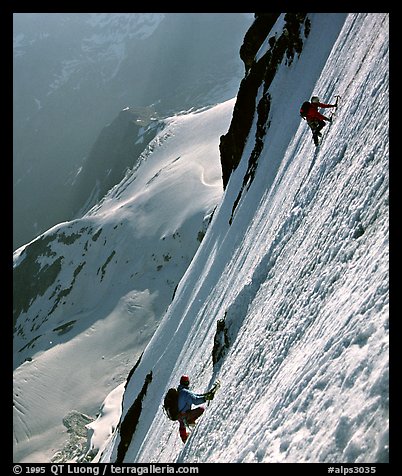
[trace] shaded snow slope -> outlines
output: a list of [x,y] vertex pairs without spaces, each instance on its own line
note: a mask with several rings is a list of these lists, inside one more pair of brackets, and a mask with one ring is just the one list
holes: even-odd
[[[56,224],[76,217],[77,208],[83,205],[70,197],[78,192],[72,185],[77,174],[91,162],[92,147],[104,127],[112,121],[123,108],[151,107],[163,118],[170,117],[179,111],[215,105],[234,97],[243,71],[241,61],[237,54],[245,31],[251,22],[250,14],[236,13],[31,13],[13,15],[13,201],[13,250],[26,243]],[[114,168],[108,180],[116,179],[111,186],[122,180]],[[114,153],[123,152],[116,143]]]
[[47,462],[59,451],[57,461],[74,460],[84,449],[79,447],[73,455],[62,420],[74,410],[94,417],[106,395],[123,381],[150,339],[172,299],[177,284],[187,268],[204,235],[212,214],[222,194],[221,172],[218,152],[219,137],[228,127],[234,104],[232,100],[205,110],[176,116],[167,120],[166,126],[150,144],[133,170],[81,219],[59,224],[14,253],[14,462]]
[[[290,67],[281,65],[268,91],[272,98],[268,127],[254,180],[242,195],[235,212],[232,225],[228,225],[234,201],[240,189],[254,143],[256,117],[238,168],[234,171],[203,242],[179,286],[174,299],[129,382],[123,400],[123,418],[142,389],[147,374],[152,371],[152,380],[142,401],[142,412],[124,462],[388,462],[388,71],[388,14],[310,14],[311,31],[300,56]],[[177,384],[181,374],[189,373],[195,391],[204,391],[219,377],[223,385],[184,446],[179,437],[177,424],[166,419],[161,407],[166,388]],[[333,124],[326,127],[324,142],[318,150],[314,147],[308,126],[298,116],[299,106],[313,93],[330,103],[336,94],[343,96]],[[230,344],[223,358],[213,367],[212,352],[217,320],[224,318]],[[115,462],[120,437],[116,431],[100,460]]]

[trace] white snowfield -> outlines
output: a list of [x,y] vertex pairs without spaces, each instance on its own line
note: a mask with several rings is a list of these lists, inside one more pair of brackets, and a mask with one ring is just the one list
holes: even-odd
[[[82,219],[58,225],[41,236],[50,244],[37,261],[42,272],[59,258],[63,264],[57,278],[19,317],[14,342],[14,462],[115,462],[120,441],[119,425],[143,387],[146,375],[153,371],[136,429],[123,461],[128,462],[388,462],[388,277],[388,156],[389,17],[384,13],[310,14],[311,30],[300,56],[289,66],[282,64],[269,90],[272,100],[268,127],[254,180],[239,201],[230,226],[229,221],[253,149],[257,116],[241,161],[222,194],[218,138],[228,130],[234,99],[207,110],[173,117],[152,142],[139,165]],[[218,377],[223,384],[184,446],[180,439],[177,424],[168,420],[161,410],[164,394],[184,373],[190,375],[193,390],[206,391]],[[300,105],[314,94],[330,104],[340,94],[340,106],[320,148],[316,149],[307,125],[299,116]],[[217,320],[225,318],[230,345],[217,365],[211,363]],[[14,253],[14,266],[24,263],[26,245]],[[125,389],[127,376],[144,350],[142,357]],[[284,23],[283,15],[272,29],[279,33]],[[214,209],[218,205],[200,246],[199,242]],[[256,56],[261,58],[269,44],[265,41]]]
[[[388,227],[388,78],[389,58],[388,13],[349,14],[311,14],[312,29],[301,54],[290,67],[282,65],[269,90],[272,100],[268,128],[254,181],[237,206],[231,227],[228,223],[254,144],[255,125],[251,130],[241,163],[234,173],[200,248],[180,283],[175,298],[147,347],[123,397],[123,418],[142,389],[146,375],[152,370],[152,381],[142,402],[142,412],[124,462],[388,462]],[[168,388],[177,384],[183,373],[190,375],[194,391],[206,391],[217,377],[223,382],[220,390],[207,408],[185,445],[180,441],[177,423],[170,422],[162,412],[163,396]],[[340,106],[320,148],[316,150],[306,123],[297,115],[302,102],[314,94],[330,104],[340,94]],[[227,353],[214,368],[211,361],[216,322],[225,317],[230,343]],[[114,462],[120,438],[117,430],[93,461]],[[104,431],[101,417],[98,431]],[[96,424],[91,426],[96,436]]]
[[[42,295],[37,296],[17,321],[18,330],[14,338],[14,462],[74,461],[85,452],[86,440],[84,432],[83,446],[71,441],[63,421],[73,410],[94,418],[107,394],[126,379],[157,327],[172,299],[175,288],[187,268],[199,245],[214,209],[221,198],[223,190],[219,157],[219,136],[228,130],[234,104],[233,99],[209,109],[169,118],[165,127],[150,144],[137,167],[83,218],[57,225],[42,236],[50,241],[48,250],[38,258],[42,272],[60,257],[63,264],[55,280]],[[121,410],[121,399],[114,405],[115,413],[110,411],[110,402],[115,400],[108,398],[107,426],[113,428]],[[24,246],[14,252],[14,266],[21,265],[26,257]],[[97,443],[101,438],[98,433],[93,438]],[[57,302],[60,291],[64,298]]]

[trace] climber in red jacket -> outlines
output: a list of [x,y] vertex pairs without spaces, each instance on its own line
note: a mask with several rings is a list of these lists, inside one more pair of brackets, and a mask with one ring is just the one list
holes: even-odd
[[318,110],[318,108],[328,108],[337,107],[337,104],[329,104],[321,103],[316,95],[311,98],[311,102],[304,102],[300,110],[300,114],[307,122],[313,133],[314,144],[318,145],[318,137],[321,136],[321,129],[326,125],[325,121],[331,122],[331,119],[321,114]]

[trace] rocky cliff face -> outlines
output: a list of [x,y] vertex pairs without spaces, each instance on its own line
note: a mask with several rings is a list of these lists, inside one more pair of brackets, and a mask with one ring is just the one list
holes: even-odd
[[[303,39],[308,36],[310,29],[310,21],[305,13],[287,13],[284,17],[283,24],[277,24],[277,29],[272,29],[280,14],[273,13],[256,13],[254,22],[246,34],[243,45],[240,50],[240,55],[245,65],[246,73],[241,82],[231,124],[227,133],[221,137],[220,146],[223,184],[225,188],[232,172],[238,165],[257,109],[257,134],[255,138],[255,144],[249,161],[249,165],[243,186],[250,183],[253,177],[261,149],[261,140],[269,126],[270,97],[267,91],[280,64],[285,61],[287,65],[291,65],[295,55],[300,55],[303,47]],[[259,87],[263,87],[262,96],[258,96]]]

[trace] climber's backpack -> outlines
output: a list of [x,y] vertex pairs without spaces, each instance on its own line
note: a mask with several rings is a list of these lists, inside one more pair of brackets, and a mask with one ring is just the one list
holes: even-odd
[[306,101],[302,104],[300,111],[300,115],[304,118],[305,118],[307,114],[310,107],[310,102]]
[[178,418],[178,390],[175,388],[170,388],[166,394],[164,398],[163,408],[167,416],[170,420],[176,421]]

